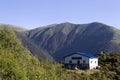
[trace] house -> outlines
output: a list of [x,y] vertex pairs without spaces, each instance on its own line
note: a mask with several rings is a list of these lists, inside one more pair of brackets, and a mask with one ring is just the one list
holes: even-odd
[[66,56],[64,56],[64,67],[70,69],[77,69],[75,68],[80,69],[96,69],[96,68],[98,65],[98,58],[97,57],[90,54],[78,52],[74,53],[73,53]]

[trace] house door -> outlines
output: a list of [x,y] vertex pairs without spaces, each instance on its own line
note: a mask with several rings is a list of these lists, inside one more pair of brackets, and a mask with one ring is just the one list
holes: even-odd
[[77,63],[78,67],[80,64],[80,60],[78,60]]

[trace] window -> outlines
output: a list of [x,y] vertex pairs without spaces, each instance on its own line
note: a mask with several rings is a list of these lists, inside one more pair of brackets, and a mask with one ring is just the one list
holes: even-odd
[[70,59],[69,63],[71,64],[72,62]]
[[92,64],[92,61],[91,62]]
[[96,64],[96,61],[95,62]]
[[86,63],[85,59],[84,61],[83,59],[83,63]]
[[84,61],[83,59],[83,64],[82,65],[83,67],[87,66],[86,63],[85,59]]
[[83,59],[80,57],[72,57],[72,59]]

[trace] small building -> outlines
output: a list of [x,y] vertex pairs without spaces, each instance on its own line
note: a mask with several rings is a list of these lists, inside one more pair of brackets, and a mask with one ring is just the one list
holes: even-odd
[[97,57],[90,54],[78,52],[74,53],[73,53],[66,56],[64,56],[64,67],[70,69],[77,69],[75,68],[80,69],[96,69],[96,68],[98,65],[98,58]]

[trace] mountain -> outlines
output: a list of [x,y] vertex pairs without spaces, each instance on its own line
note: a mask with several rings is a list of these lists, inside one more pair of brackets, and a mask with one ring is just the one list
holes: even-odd
[[[31,55],[30,51],[23,46],[19,39],[15,36],[17,35],[19,38],[23,38],[23,42],[24,41],[26,42],[28,46],[32,46],[33,48],[39,47],[34,44],[36,46],[33,46],[33,44],[31,40],[29,42],[28,39],[24,40],[26,37],[23,36],[29,32],[27,32],[17,33],[15,34],[16,31],[12,28],[7,25],[3,25],[2,28],[0,25],[0,80],[99,80],[97,79],[102,80],[100,79],[107,80],[120,80],[120,68],[119,64],[120,58],[120,54],[99,54],[99,61],[100,61],[99,65],[102,66],[101,68],[96,71],[87,70],[83,71],[77,70],[73,71],[69,70],[66,70],[61,67],[61,64],[50,62],[44,62],[37,60],[39,59],[32,55]],[[112,41],[115,42],[119,43],[119,41],[117,39],[119,39],[119,34],[116,33],[118,33],[117,30],[115,30],[116,32],[114,39],[116,39]],[[33,51],[34,53],[34,49],[32,49]],[[104,73],[100,73],[103,72],[104,70]],[[68,32],[70,32],[69,30]],[[41,57],[40,55],[39,57]]]
[[45,50],[41,48],[30,40],[30,39],[25,36],[23,32],[16,32],[17,38],[19,38],[25,48],[27,48],[32,54],[40,59],[40,60],[45,61],[54,61],[53,57]]
[[53,61],[54,59],[57,61],[58,61],[62,60],[63,56],[67,55],[73,52],[84,52],[94,54],[102,52],[100,51],[109,52],[113,52],[120,53],[120,30],[108,25],[102,23],[96,22],[85,24],[75,24],[67,22],[64,22],[66,23],[47,25],[49,26],[40,27],[35,29],[29,30],[24,29],[11,25],[1,24],[0,27],[1,30],[3,26],[13,27],[11,28],[14,29],[14,30],[18,39],[20,39],[24,47],[28,49],[33,55],[37,56],[40,60],[44,60]]
[[[50,25],[38,28],[24,32],[24,34],[26,37],[26,39],[29,39],[30,43],[34,44],[37,47],[35,48],[41,49],[45,51],[51,55],[56,61],[62,60],[62,57],[72,52],[79,52],[77,51],[84,52],[93,54],[97,53],[100,53],[101,51],[110,52],[115,52],[119,53],[120,51],[120,30],[117,29],[111,26],[109,26],[105,24],[97,22],[95,22],[87,24],[76,24],[65,22],[65,23]],[[30,49],[33,53],[34,52],[34,48],[32,51],[30,47]],[[27,46],[30,46],[28,42]]]
[[37,57],[41,60],[43,61],[46,60],[53,61],[54,60],[48,52],[40,48],[29,40],[25,35],[25,31],[27,31],[27,30],[20,27],[8,24],[0,24],[0,30],[3,30],[6,26],[6,28],[13,29],[18,39],[20,39],[20,40],[25,48],[27,48],[32,54],[33,55]]

